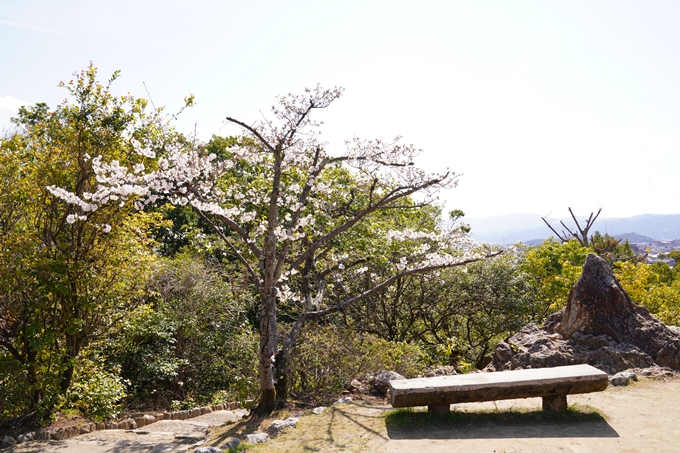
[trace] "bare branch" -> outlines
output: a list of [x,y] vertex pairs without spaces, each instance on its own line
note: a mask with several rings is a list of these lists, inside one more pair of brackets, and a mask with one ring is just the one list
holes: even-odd
[[233,123],[238,125],[245,129],[257,137],[259,141],[269,149],[272,153],[275,152],[275,148],[266,140],[264,138],[257,130],[250,126],[240,121],[230,117],[226,117],[226,120]]

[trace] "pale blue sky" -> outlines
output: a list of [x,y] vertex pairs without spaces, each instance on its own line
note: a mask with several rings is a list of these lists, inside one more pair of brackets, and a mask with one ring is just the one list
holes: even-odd
[[67,93],[55,85],[93,60],[104,80],[115,68],[123,71],[115,90],[145,96],[144,81],[155,103],[176,109],[185,95],[195,93],[198,104],[181,117],[179,128],[188,132],[196,126],[201,138],[208,139],[212,133],[231,134],[237,131],[221,122],[227,114],[251,122],[267,111],[278,93],[297,92],[316,83],[345,86],[345,95],[323,114],[330,151],[341,149],[344,137],[391,138],[397,135],[425,150],[421,165],[431,168],[447,167],[464,174],[458,188],[442,193],[448,208],[461,208],[472,218],[519,212],[565,217],[568,205],[582,215],[602,207],[604,218],[650,213],[680,213],[678,186],[680,165],[680,2],[674,1],[458,1],[303,1],[61,0],[0,0],[0,129],[9,127],[8,119],[22,103],[46,102],[54,107]]

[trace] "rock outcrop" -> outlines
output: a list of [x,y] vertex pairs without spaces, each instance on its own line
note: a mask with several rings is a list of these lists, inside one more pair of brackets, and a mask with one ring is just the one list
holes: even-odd
[[624,370],[637,368],[664,367],[680,370],[680,334],[677,329],[670,328],[653,317],[646,308],[634,304],[616,279],[606,261],[590,253],[587,258],[580,278],[569,294],[567,304],[562,310],[549,316],[541,329],[530,323],[508,340],[500,342],[495,349],[488,371],[527,368],[549,367],[585,363],[595,366],[610,374],[615,374]]

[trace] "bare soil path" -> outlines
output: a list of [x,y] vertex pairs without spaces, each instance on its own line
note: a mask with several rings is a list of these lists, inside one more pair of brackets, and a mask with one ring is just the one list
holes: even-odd
[[[389,405],[354,403],[333,406],[320,415],[303,416],[296,429],[289,430],[266,444],[253,445],[246,451],[259,453],[308,451],[313,452],[393,452],[397,453],[480,452],[498,453],[539,452],[680,452],[680,378],[643,379],[626,387],[610,387],[604,392],[569,396],[569,404],[576,403],[578,411],[571,417],[545,416],[540,413],[541,399],[508,400],[495,403],[474,403],[451,406],[460,412],[447,419],[432,420],[424,413],[391,413]],[[207,445],[222,445],[232,438],[266,428],[270,420],[258,424],[242,422],[216,430]]]
[[226,423],[232,423],[240,420],[247,411],[240,409],[233,411],[217,411],[186,420],[162,420],[135,430],[114,429],[110,430],[101,430],[79,436],[72,439],[60,441],[35,441],[19,444],[2,451],[2,453],[127,453],[149,452],[172,453],[186,452],[194,445],[205,442],[211,428],[222,426]]

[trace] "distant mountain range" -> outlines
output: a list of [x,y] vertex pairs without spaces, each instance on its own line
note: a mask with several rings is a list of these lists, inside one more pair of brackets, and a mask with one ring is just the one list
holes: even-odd
[[[526,244],[539,243],[551,236],[556,236],[544,223],[539,215],[531,214],[510,214],[483,219],[467,218],[463,220],[472,226],[471,234],[474,239],[480,242],[503,244],[513,244],[521,241]],[[632,243],[647,242],[654,240],[662,241],[680,239],[680,214],[661,215],[651,214],[646,214],[625,218],[598,218],[590,231],[591,236],[597,231],[628,240]],[[574,224],[572,218],[558,219],[547,218],[557,231],[561,232],[563,228],[560,223],[560,219],[573,231]],[[585,225],[585,218],[578,218],[580,225]]]

